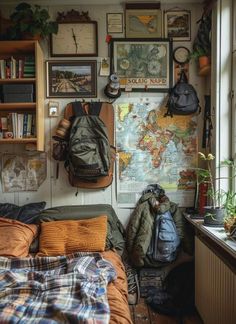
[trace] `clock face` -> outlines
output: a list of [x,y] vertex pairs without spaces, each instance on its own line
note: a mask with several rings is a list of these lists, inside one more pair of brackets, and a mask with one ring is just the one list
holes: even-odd
[[159,61],[154,59],[152,60],[148,63],[148,68],[147,66],[148,71],[151,75],[155,75],[159,73],[161,69],[161,65]]
[[176,62],[180,64],[184,64],[188,62],[189,60],[189,56],[190,52],[188,48],[184,47],[178,47],[174,50],[173,55],[173,57]]
[[97,49],[97,23],[93,21],[90,22],[61,23],[58,24],[58,34],[51,34],[51,56],[98,56]]

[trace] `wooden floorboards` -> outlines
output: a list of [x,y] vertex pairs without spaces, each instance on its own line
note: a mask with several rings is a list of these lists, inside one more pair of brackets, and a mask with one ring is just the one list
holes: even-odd
[[130,305],[130,310],[132,318],[134,324],[203,324],[203,323],[197,314],[190,316],[184,316],[182,319],[178,318],[169,316],[161,315],[153,311],[146,305],[145,300],[141,298],[139,304],[135,305]]

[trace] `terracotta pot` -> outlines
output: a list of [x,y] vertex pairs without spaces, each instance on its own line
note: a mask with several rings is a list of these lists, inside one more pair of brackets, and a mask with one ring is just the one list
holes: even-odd
[[199,68],[201,69],[206,66],[209,66],[210,64],[210,58],[207,56],[200,56],[199,59]]

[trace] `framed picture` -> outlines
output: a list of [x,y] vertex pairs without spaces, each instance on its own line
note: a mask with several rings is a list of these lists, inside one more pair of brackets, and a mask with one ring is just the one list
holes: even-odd
[[160,9],[126,9],[125,13],[126,29],[126,37],[135,38],[149,38],[162,37],[162,14]]
[[110,34],[119,33],[123,33],[123,13],[108,13],[106,14],[107,22],[107,33]]
[[84,61],[46,61],[47,77],[47,97],[50,98],[74,98],[72,97],[79,98],[96,97],[97,93],[97,61]]
[[98,56],[97,29],[97,21],[84,21],[68,22],[58,22],[58,34],[51,34],[50,41],[50,53],[52,57],[81,56]]
[[186,10],[169,10],[164,12],[164,36],[173,39],[173,41],[190,41],[191,39],[191,12]]
[[112,63],[111,61],[112,72],[117,74],[120,80],[120,88],[125,91],[144,91],[167,92],[172,85],[172,76],[173,72],[172,67],[172,42],[168,39],[129,39],[122,38],[118,39],[112,39],[111,44],[111,55]]

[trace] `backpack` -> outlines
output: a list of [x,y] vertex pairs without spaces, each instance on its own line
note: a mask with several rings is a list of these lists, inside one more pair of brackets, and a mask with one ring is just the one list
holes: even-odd
[[105,123],[99,118],[102,102],[92,102],[88,105],[84,106],[79,102],[72,102],[73,115],[73,119],[69,137],[68,150],[67,158],[65,162],[65,166],[71,176],[84,181],[95,181],[101,177],[107,176],[108,174],[111,162],[111,153],[107,129]]
[[154,261],[167,262],[171,262],[175,260],[177,256],[178,248],[180,244],[180,239],[176,227],[175,223],[171,214],[168,210],[165,213],[155,216],[154,226],[150,246],[149,244],[147,255],[150,258]]
[[192,114],[196,112],[200,109],[198,96],[197,95],[196,91],[192,85],[188,83],[187,78],[183,69],[181,71],[180,77],[178,81],[173,88],[171,88],[169,92],[169,96],[167,104],[167,111],[164,117],[169,116],[173,117],[173,115],[188,115]]
[[176,266],[173,270],[171,270],[165,279],[161,288],[154,287],[148,291],[146,301],[153,311],[157,312],[160,314],[171,316],[180,316],[180,317],[193,314],[195,313],[194,290],[195,286],[194,281],[194,262],[190,261]]

